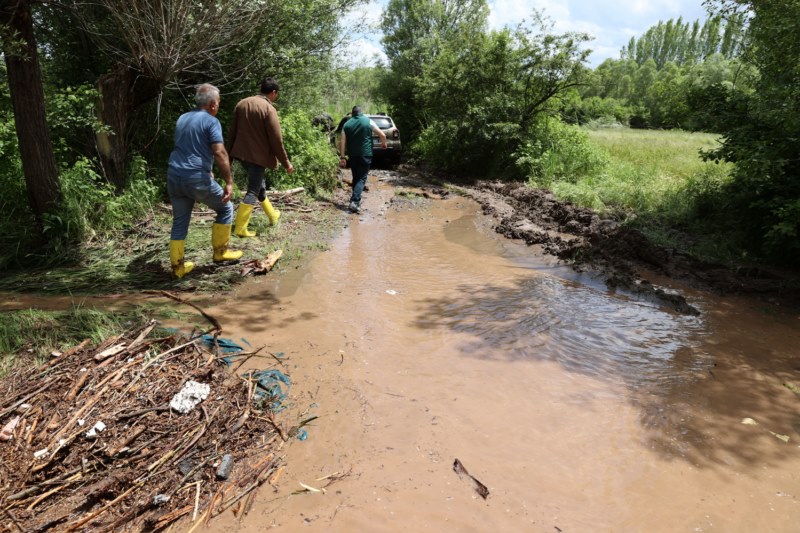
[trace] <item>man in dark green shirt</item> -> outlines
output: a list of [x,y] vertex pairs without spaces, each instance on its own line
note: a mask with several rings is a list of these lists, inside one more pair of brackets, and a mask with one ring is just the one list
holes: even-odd
[[339,150],[341,157],[340,166],[346,166],[345,152],[349,158],[352,175],[353,189],[349,205],[350,211],[356,213],[360,212],[361,196],[365,186],[372,160],[373,134],[379,138],[383,148],[387,148],[386,136],[377,126],[374,122],[364,115],[360,106],[354,106],[352,110],[352,117],[343,125],[339,146]]

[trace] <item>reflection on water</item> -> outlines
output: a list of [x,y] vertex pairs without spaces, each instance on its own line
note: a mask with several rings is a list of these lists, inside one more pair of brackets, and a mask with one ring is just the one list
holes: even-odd
[[[478,358],[543,359],[557,362],[569,370],[610,379],[621,380],[629,386],[659,383],[663,385],[673,380],[685,381],[687,376],[711,365],[710,358],[690,349],[699,344],[704,331],[702,319],[671,314],[645,304],[639,304],[590,288],[547,276],[537,276],[518,281],[514,286],[460,286],[458,298],[428,299],[422,302],[423,313],[415,324],[422,328],[445,326],[459,332],[469,333],[477,339],[462,349]],[[691,357],[675,356],[690,353]]]

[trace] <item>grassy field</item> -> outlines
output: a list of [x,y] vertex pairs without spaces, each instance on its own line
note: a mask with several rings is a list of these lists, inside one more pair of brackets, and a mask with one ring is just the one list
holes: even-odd
[[724,199],[721,188],[728,182],[731,165],[703,161],[698,152],[715,148],[718,144],[717,135],[677,131],[636,130],[625,128],[612,129],[584,130],[593,144],[607,153],[608,163],[602,172],[582,178],[575,182],[558,181],[550,186],[557,196],[617,217],[636,226],[657,242],[685,249],[707,259],[722,261],[733,260],[737,253],[731,239],[731,233],[707,218]]

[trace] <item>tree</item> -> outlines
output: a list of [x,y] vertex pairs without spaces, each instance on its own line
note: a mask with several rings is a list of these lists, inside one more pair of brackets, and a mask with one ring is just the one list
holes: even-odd
[[[588,72],[583,66],[589,51],[580,49],[588,37],[582,34],[553,34],[547,22],[534,13],[535,23],[497,31],[484,32],[485,20],[478,16],[466,18],[460,31],[451,31],[438,34],[440,38],[426,44],[417,55],[415,64],[402,54],[390,64],[393,76],[398,76],[394,66],[400,64],[402,72],[414,72],[409,86],[420,133],[417,144],[427,161],[453,171],[467,171],[472,175],[483,175],[501,168],[506,177],[517,177],[513,154],[523,145],[537,144],[541,148],[546,134],[542,118],[554,109],[553,101],[577,86]],[[386,35],[391,39],[398,35],[417,40],[416,20],[407,19],[393,29],[398,33]],[[396,100],[394,105],[405,105],[409,100]]]
[[749,45],[742,58],[758,70],[753,91],[745,91],[740,88],[718,84],[694,95],[695,108],[715,117],[715,129],[723,135],[723,142],[720,148],[706,155],[710,158],[736,162],[730,194],[739,225],[750,234],[752,248],[760,252],[772,253],[791,263],[800,264],[800,146],[800,42],[796,34],[796,21],[800,19],[800,3],[796,0],[707,0],[706,4],[728,20],[749,14]]
[[488,9],[486,0],[390,0],[382,14],[381,25],[384,35],[382,40],[388,59],[390,68],[382,84],[382,90],[393,107],[393,115],[406,135],[413,138],[428,124],[427,111],[419,99],[417,90],[422,82],[424,67],[434,61],[446,45],[456,42],[465,49],[472,47],[471,43],[482,35],[487,25]]
[[3,49],[14,113],[16,129],[30,206],[39,224],[43,223],[43,215],[52,210],[58,202],[60,194],[57,166],[46,121],[44,94],[36,41],[34,35],[31,7],[29,0],[4,0],[1,5]]
[[[336,41],[339,14],[363,0],[303,0],[296,2],[280,2],[276,0],[175,0],[166,3],[149,0],[99,0],[89,3],[79,0],[64,0],[53,3],[57,8],[50,20],[51,25],[75,36],[68,39],[71,44],[90,42],[102,52],[103,68],[93,80],[100,94],[98,112],[107,129],[97,134],[97,146],[104,175],[119,189],[125,188],[128,176],[127,169],[140,113],[158,97],[159,105],[154,106],[155,118],[160,116],[162,96],[168,92],[178,93],[200,82],[213,82],[222,89],[231,88],[237,93],[254,91],[256,79],[268,72],[278,76],[290,70],[299,76],[311,74],[318,60],[327,58]],[[70,48],[53,46],[53,55],[69,54]],[[65,39],[55,30],[51,35],[56,39]],[[64,27],[65,17],[70,27]],[[181,98],[184,107],[186,98]]]

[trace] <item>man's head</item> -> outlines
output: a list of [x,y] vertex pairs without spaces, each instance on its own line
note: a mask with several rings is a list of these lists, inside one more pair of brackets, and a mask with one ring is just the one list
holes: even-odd
[[270,100],[274,102],[277,97],[280,88],[278,82],[274,78],[270,77],[266,77],[261,81],[260,91],[263,95],[267,96]]
[[195,99],[198,106],[199,107],[209,112],[212,116],[216,116],[219,108],[220,98],[220,94],[219,89],[212,85],[206,83],[198,86],[196,92]]
[[352,108],[351,115],[354,116],[361,115],[363,112],[362,108],[358,105],[356,105]]

